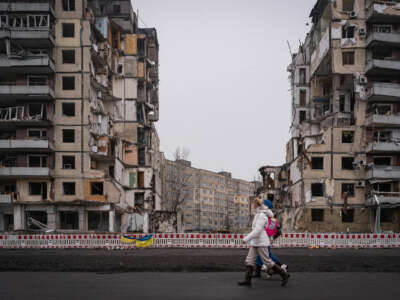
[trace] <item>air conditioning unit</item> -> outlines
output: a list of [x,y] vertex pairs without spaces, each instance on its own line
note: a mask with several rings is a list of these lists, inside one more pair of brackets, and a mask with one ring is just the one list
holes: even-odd
[[356,12],[355,11],[351,11],[349,14],[349,17],[352,18],[356,18],[357,16]]
[[356,188],[364,188],[365,186],[365,181],[357,181],[356,184]]
[[366,32],[365,28],[360,28],[359,31],[359,36],[361,37],[365,37],[366,33]]
[[366,83],[367,85],[368,80],[367,82],[367,77],[363,75],[360,75],[359,78],[359,84],[365,85]]

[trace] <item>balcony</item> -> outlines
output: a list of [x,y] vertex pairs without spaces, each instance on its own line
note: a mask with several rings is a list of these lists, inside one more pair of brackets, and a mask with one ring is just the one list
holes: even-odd
[[367,101],[379,102],[380,101],[384,102],[391,101],[399,101],[400,99],[400,84],[395,83],[373,82],[372,84],[368,86],[367,93]]
[[369,61],[368,60],[365,71],[366,75],[381,76],[399,76],[400,74],[400,61],[396,60],[382,59],[373,59]]
[[366,176],[367,179],[400,179],[400,166],[378,166],[374,165],[367,171]]
[[399,144],[394,142],[372,142],[374,143],[369,143],[366,149],[366,153],[383,153],[396,152],[400,152],[400,142]]
[[399,127],[400,125],[400,115],[384,115],[374,114],[369,116],[366,120],[366,125],[369,126],[392,127]]
[[36,1],[29,1],[17,3],[7,3],[1,2],[0,5],[0,11],[3,12],[21,13],[25,12],[36,13],[50,13],[54,15],[54,5],[53,1],[47,1],[40,0]]
[[27,151],[42,150],[40,151],[46,150],[50,150],[51,148],[49,141],[45,139],[22,139],[18,140],[0,140],[0,151],[7,151],[5,152],[12,150],[12,151],[16,150]]
[[28,48],[49,48],[53,47],[55,42],[54,33],[52,29],[48,27],[28,28],[11,28],[5,27],[7,28],[0,28],[0,40],[8,38],[17,42],[23,47]]
[[54,100],[55,97],[53,89],[47,85],[34,86],[22,85],[0,85],[0,96],[3,103],[6,101],[21,100],[27,100],[31,101],[36,99],[41,101],[45,100],[46,101]]
[[0,56],[0,74],[4,75],[8,73],[12,70],[13,73],[22,74],[50,74],[55,72],[55,67],[54,63],[51,58],[47,55],[33,55],[29,56]]
[[50,169],[48,168],[32,167],[1,167],[0,170],[0,177],[5,177],[10,178],[17,177],[21,178],[22,176],[23,178],[30,177],[49,177],[50,175]]
[[366,46],[369,47],[391,47],[400,46],[400,34],[396,33],[388,33],[372,32],[368,37],[366,42]]
[[373,1],[367,9],[367,23],[393,23],[400,22],[400,4],[395,2],[391,2]]

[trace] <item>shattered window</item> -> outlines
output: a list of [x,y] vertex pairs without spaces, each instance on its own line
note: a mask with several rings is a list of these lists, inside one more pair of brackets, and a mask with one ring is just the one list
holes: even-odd
[[103,195],[103,182],[92,182],[91,185],[91,195]]
[[384,223],[389,223],[393,222],[393,219],[394,209],[390,208],[382,208],[381,211],[381,222]]
[[65,169],[75,169],[75,156],[63,156],[62,159],[62,168]]
[[354,141],[354,131],[342,131],[342,143],[353,143]]
[[343,25],[342,28],[342,38],[354,38],[355,26],[353,26]]
[[75,182],[63,182],[63,191],[64,195],[75,195]]
[[79,212],[77,211],[61,211],[59,212],[60,222],[60,228],[66,230],[78,230],[79,228]]
[[312,169],[318,169],[322,170],[324,167],[324,161],[323,157],[312,157],[311,161]]
[[312,209],[311,212],[312,222],[323,222],[324,220],[324,210],[322,209]]
[[345,170],[354,170],[354,157],[342,157],[342,169]]
[[305,121],[306,119],[306,111],[299,111],[300,115],[299,116],[299,122],[301,123]]
[[121,12],[121,8],[120,5],[113,5],[113,13],[120,13]]
[[70,117],[75,116],[75,103],[69,103],[65,102],[63,103],[62,104],[62,115]]
[[355,196],[354,189],[354,184],[352,183],[342,183],[342,194],[346,192],[347,192],[349,197],[353,197]]
[[341,112],[345,112],[345,95],[340,95],[339,98],[339,111]]
[[321,183],[312,183],[311,185],[311,189],[312,197],[322,197],[323,195],[323,184]]
[[63,143],[74,143],[75,141],[74,129],[65,129],[62,131],[63,135]]
[[350,223],[354,222],[354,209],[348,209],[346,213],[344,212],[342,212],[342,223]]

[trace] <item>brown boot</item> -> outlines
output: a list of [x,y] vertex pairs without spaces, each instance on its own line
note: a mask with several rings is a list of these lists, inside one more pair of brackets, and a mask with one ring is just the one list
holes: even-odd
[[281,282],[281,286],[285,286],[287,283],[290,276],[287,272],[286,272],[279,266],[275,264],[272,268],[273,272],[274,271],[281,276],[282,280]]
[[244,281],[240,281],[239,280],[238,285],[245,286],[251,286],[251,280],[253,272],[253,266],[246,266],[245,280]]
[[257,265],[255,269],[255,271],[253,277],[256,278],[260,278],[261,276],[261,267]]

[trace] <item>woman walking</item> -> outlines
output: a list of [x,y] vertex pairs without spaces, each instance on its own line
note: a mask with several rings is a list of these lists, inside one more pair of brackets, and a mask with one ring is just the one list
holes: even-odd
[[280,275],[282,279],[281,284],[283,287],[288,281],[289,275],[283,269],[273,262],[269,256],[268,247],[271,244],[264,228],[268,222],[268,218],[272,218],[273,214],[263,203],[263,199],[259,197],[254,200],[253,206],[255,210],[255,214],[252,225],[252,231],[242,240],[250,246],[248,254],[245,261],[246,267],[245,280],[237,283],[241,285],[251,286],[251,282],[253,271],[256,266],[256,260],[257,256],[260,256],[262,263],[275,272]]

